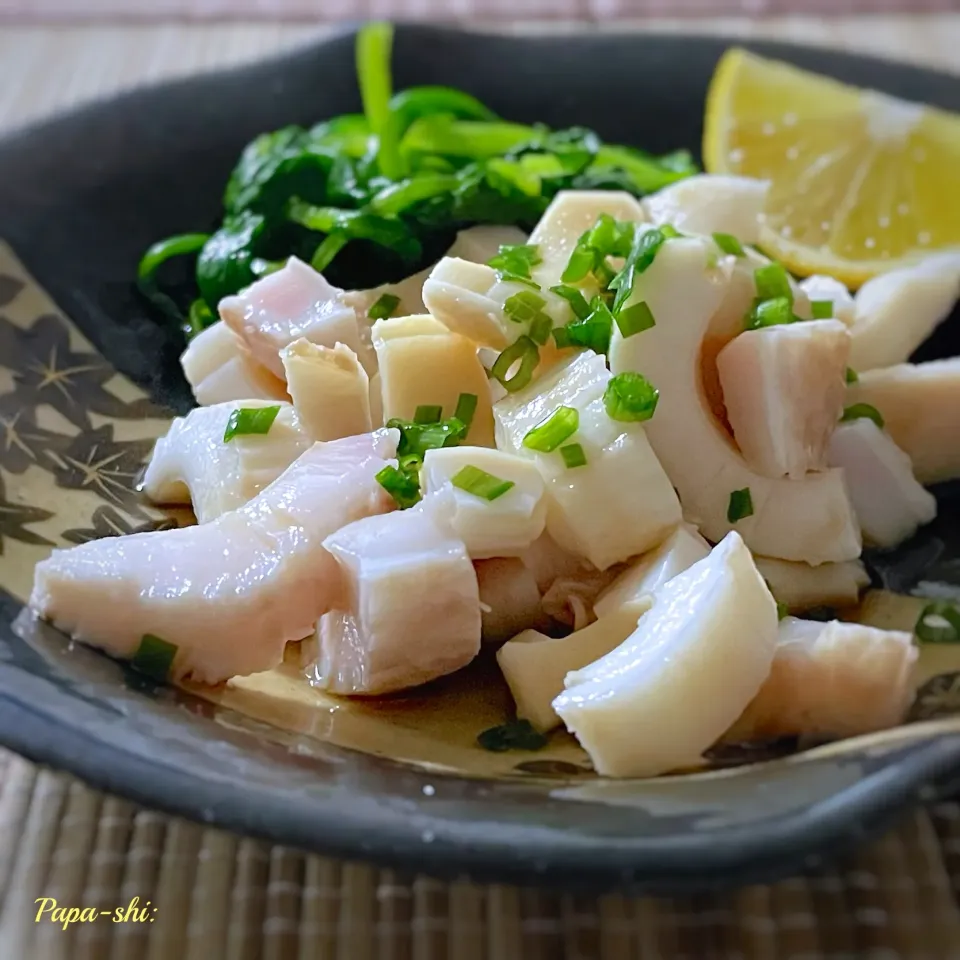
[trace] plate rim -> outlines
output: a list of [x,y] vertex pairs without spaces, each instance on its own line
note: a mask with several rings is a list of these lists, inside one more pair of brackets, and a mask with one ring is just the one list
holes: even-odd
[[[0,742],[22,756],[53,771],[71,774],[90,786],[162,812],[213,827],[338,859],[366,861],[385,868],[411,869],[446,880],[467,876],[471,881],[597,891],[616,889],[669,894],[773,881],[792,872],[813,868],[855,847],[862,839],[895,823],[913,801],[933,802],[955,789],[960,768],[960,731],[937,733],[903,747],[896,762],[883,765],[854,784],[808,808],[761,821],[735,825],[707,840],[695,832],[650,840],[642,847],[623,848],[621,838],[594,838],[588,846],[573,843],[521,857],[503,841],[466,845],[449,838],[449,823],[420,813],[413,828],[409,809],[382,811],[368,818],[330,803],[300,802],[290,794],[257,786],[238,796],[213,777],[205,778],[187,770],[154,761],[70,727],[9,691],[0,691]],[[436,785],[457,774],[428,773],[398,763],[402,769]]]

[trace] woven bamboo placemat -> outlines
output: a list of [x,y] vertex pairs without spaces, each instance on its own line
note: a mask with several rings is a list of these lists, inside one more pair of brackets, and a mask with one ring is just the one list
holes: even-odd
[[[451,884],[308,855],[170,818],[89,789],[77,781],[0,751],[0,960],[463,960],[952,960],[960,954],[960,804],[946,803],[908,814],[899,828],[826,871],[724,893],[677,898],[588,897],[459,882]],[[0,131],[128,85],[255,58],[316,36],[318,28],[276,23],[211,25],[170,23],[147,26],[6,27],[0,31]],[[960,16],[915,17],[900,15],[868,18],[646,21],[643,26],[767,36],[864,50],[960,70]],[[52,905],[37,923],[38,898],[55,898],[59,907],[107,911],[95,921],[62,926],[49,920]],[[117,907],[127,922],[112,922]]]

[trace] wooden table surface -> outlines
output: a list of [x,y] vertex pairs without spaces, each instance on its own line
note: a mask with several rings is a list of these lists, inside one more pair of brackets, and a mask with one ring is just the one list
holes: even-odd
[[[292,22],[169,23],[113,25],[3,26],[0,30],[0,130],[22,123],[135,84],[154,83],[166,77],[237,64],[305,43],[335,28]],[[960,72],[960,9],[956,14],[920,16],[896,15],[825,18],[781,17],[750,19],[741,17],[665,19],[619,21],[613,29],[660,30],[715,33],[736,37],[765,37],[869,52]],[[562,31],[574,28],[571,24],[552,21],[541,24],[521,23],[504,29],[519,31]],[[597,24],[580,24],[577,30],[599,30]]]

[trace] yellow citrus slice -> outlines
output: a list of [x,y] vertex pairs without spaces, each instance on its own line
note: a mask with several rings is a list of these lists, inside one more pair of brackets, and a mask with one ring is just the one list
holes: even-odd
[[760,247],[799,275],[827,273],[855,287],[878,273],[960,243],[960,116],[872,91],[854,87],[734,48],[725,53],[713,75],[707,98],[703,152],[708,172],[756,177],[771,180]]

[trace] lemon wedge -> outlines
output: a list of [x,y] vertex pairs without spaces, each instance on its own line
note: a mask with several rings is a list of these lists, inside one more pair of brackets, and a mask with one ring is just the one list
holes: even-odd
[[710,173],[744,175],[771,181],[759,246],[798,275],[829,274],[855,288],[871,277],[946,248],[960,246],[960,191],[956,187],[960,158],[960,115],[854,87],[733,47],[719,61],[708,90],[703,147],[705,166]]

